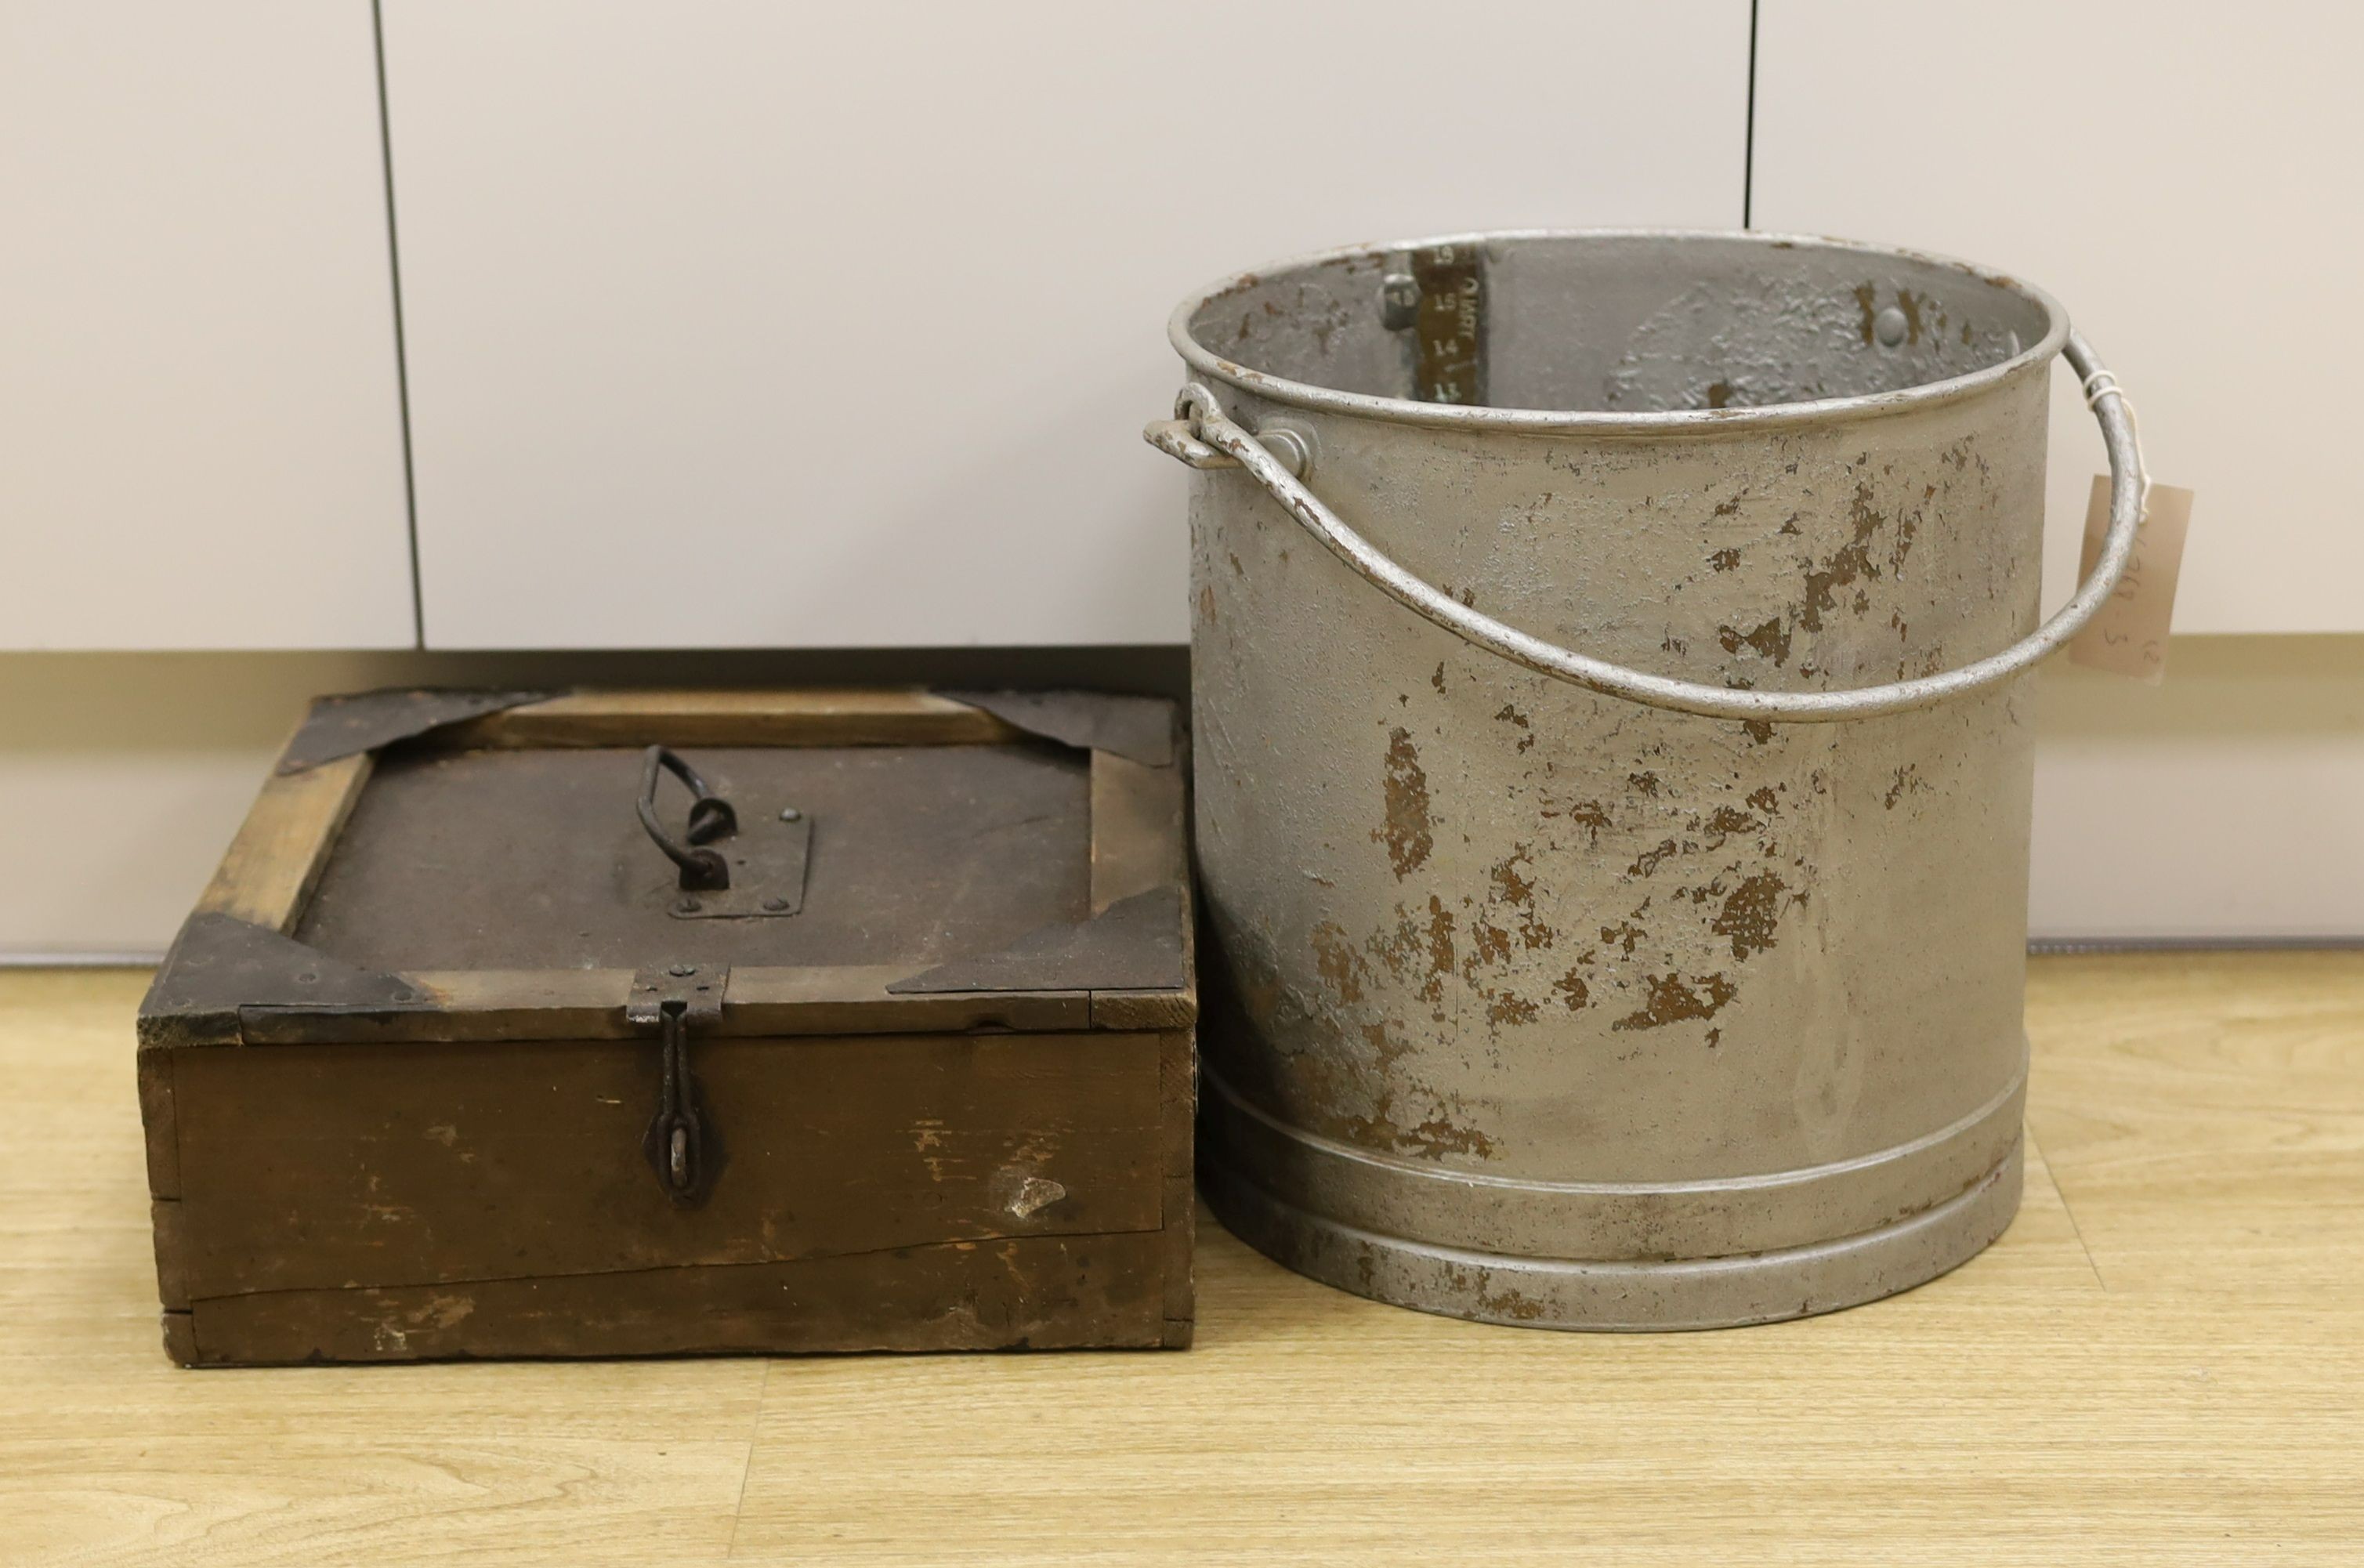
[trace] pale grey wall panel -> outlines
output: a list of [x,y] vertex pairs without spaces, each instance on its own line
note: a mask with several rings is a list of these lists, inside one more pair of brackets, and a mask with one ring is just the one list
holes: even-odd
[[385,16],[429,644],[444,647],[949,644],[1177,641],[1186,636],[1183,472],[1139,443],[1140,425],[1169,411],[1180,368],[1164,343],[1164,317],[1185,292],[1226,272],[1363,238],[1500,225],[1737,224],[1744,173],[1746,0],[1615,3],[1205,0],[1189,6],[641,4],[635,0],[394,0]]
[[371,9],[366,0],[13,0],[0,7],[0,647],[72,649],[408,647],[415,639],[392,288]]

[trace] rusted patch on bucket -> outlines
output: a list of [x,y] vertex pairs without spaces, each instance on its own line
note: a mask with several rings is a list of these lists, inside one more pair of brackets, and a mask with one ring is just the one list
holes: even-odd
[[1603,944],[1617,947],[1624,956],[1631,957],[1639,942],[1648,937],[1648,931],[1635,922],[1649,906],[1649,900],[1645,899],[1643,905],[1623,921],[1615,926],[1605,926],[1600,929],[1600,937]]
[[1752,630],[1745,632],[1728,625],[1718,627],[1718,642],[1727,653],[1736,653],[1745,646],[1778,666],[1785,664],[1791,649],[1791,636],[1779,617],[1766,620]]
[[1805,573],[1803,595],[1799,609],[1799,624],[1808,630],[1823,629],[1823,613],[1837,607],[1837,590],[1855,585],[1859,578],[1879,578],[1880,569],[1871,555],[1871,539],[1887,521],[1887,516],[1872,507],[1873,489],[1868,481],[1857,483],[1851,501],[1848,517],[1852,538],[1821,566]]
[[[1455,973],[1457,960],[1455,917],[1436,895],[1430,895],[1425,920],[1399,903],[1395,907],[1396,926],[1375,934],[1366,945],[1367,951],[1395,979],[1408,981],[1419,977],[1415,996],[1433,1007],[1443,1002],[1444,980]],[[1441,1021],[1442,1012],[1432,1015]]]
[[1428,782],[1409,730],[1399,728],[1391,730],[1384,776],[1385,826],[1371,832],[1372,840],[1385,843],[1395,875],[1400,880],[1426,862],[1433,846]]
[[1734,958],[1745,961],[1752,953],[1772,948],[1787,885],[1781,877],[1767,871],[1746,878],[1728,896],[1709,928],[1713,933],[1730,938]]
[[1627,877],[1647,877],[1654,874],[1659,865],[1678,852],[1678,846],[1676,840],[1668,839],[1654,848],[1640,853],[1626,872]]
[[1316,926],[1311,935],[1318,972],[1335,992],[1340,1002],[1350,1005],[1361,1000],[1362,991],[1359,974],[1363,962],[1348,944],[1347,933],[1333,922],[1325,921]]
[[1480,1284],[1476,1295],[1479,1316],[1483,1318],[1526,1322],[1537,1321],[1546,1316],[1547,1309],[1544,1304],[1509,1284],[1490,1294]]
[[[1351,1144],[1433,1159],[1446,1155],[1490,1160],[1496,1146],[1484,1131],[1459,1119],[1467,1113],[1458,1095],[1441,1094],[1403,1071],[1402,1063],[1413,1049],[1394,1036],[1385,1022],[1364,1023],[1356,1029],[1366,1051],[1349,1051],[1345,1033],[1325,1014],[1325,1030],[1336,1043],[1332,1050],[1295,1053],[1278,1064],[1289,1084],[1286,1095],[1315,1132]],[[1427,1108],[1417,1123],[1398,1108],[1406,1098]],[[1346,1108],[1358,1103],[1368,1107],[1361,1113]]]
[[1655,1029],[1684,1021],[1711,1019],[1737,995],[1737,987],[1721,973],[1701,976],[1696,986],[1679,974],[1645,975],[1649,997],[1642,1008],[1611,1023],[1615,1030]]
[[1535,743],[1529,717],[1512,705],[1507,703],[1493,716],[1497,721],[1511,725],[1524,732],[1516,743],[1516,751],[1524,752],[1532,749]]
[[1472,950],[1465,964],[1464,977],[1474,984],[1476,981],[1475,968],[1480,963],[1494,964],[1508,963],[1511,951],[1510,933],[1482,917],[1473,920],[1471,929]]
[[1514,846],[1512,853],[1491,869],[1489,875],[1495,888],[1497,902],[1520,910],[1519,938],[1528,951],[1552,947],[1557,933],[1538,918],[1535,910],[1535,884],[1529,874],[1533,869],[1532,846],[1522,843]]
[[1597,844],[1601,831],[1611,827],[1611,819],[1600,803],[1595,798],[1565,803],[1545,791],[1539,803],[1536,815],[1543,820],[1563,819],[1587,829],[1587,844]]
[[1540,1008],[1536,1003],[1511,992],[1488,992],[1488,1023],[1494,1025],[1532,1023],[1537,1018]]
[[1756,831],[1763,825],[1759,819],[1735,807],[1723,806],[1714,811],[1702,825],[1702,830],[1712,838],[1706,848],[1712,852],[1720,849],[1724,841],[1733,835]]

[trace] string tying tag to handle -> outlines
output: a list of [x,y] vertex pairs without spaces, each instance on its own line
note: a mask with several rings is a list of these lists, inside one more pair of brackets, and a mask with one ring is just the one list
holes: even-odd
[[2119,384],[2113,372],[2102,367],[2085,377],[2080,384],[2089,411],[2098,412],[2099,399],[2106,395],[2116,395],[2125,415],[2130,432],[2134,435],[2138,480],[2137,506],[2139,516],[2147,520],[2152,481],[2139,440],[2139,426],[2135,406]]

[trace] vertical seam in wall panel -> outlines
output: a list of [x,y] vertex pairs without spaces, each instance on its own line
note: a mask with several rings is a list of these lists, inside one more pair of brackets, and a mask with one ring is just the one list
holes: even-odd
[[1743,228],[1753,228],[1753,184],[1755,123],[1756,101],[1758,17],[1760,0],[1750,0],[1747,61],[1747,77],[1744,161]]
[[401,444],[406,524],[411,580],[415,648],[425,650],[422,576],[418,538],[401,278],[399,258],[381,0],[372,0],[372,16],[381,139],[382,172],[385,192]]

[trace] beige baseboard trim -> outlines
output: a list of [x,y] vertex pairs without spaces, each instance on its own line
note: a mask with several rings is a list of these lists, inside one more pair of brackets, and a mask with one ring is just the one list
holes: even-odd
[[2245,951],[2288,950],[2321,951],[2364,948],[2364,935],[2275,935],[2268,936],[2223,936],[2032,938],[2026,947],[2032,956],[2048,956],[2145,952]]

